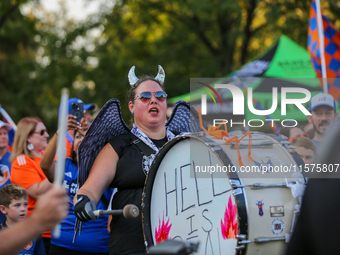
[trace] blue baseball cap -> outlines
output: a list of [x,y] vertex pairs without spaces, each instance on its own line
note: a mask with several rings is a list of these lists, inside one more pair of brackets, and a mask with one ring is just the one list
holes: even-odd
[[[83,101],[77,98],[70,98],[68,101],[68,114],[72,113],[71,112],[72,107],[72,103],[83,103]],[[83,109],[87,111],[94,110],[95,108],[95,104],[84,104],[84,108]],[[60,109],[61,105],[59,108],[59,114],[61,109],[61,107]]]
[[88,111],[96,109],[95,108],[95,104],[84,104],[84,110]]
[[[72,110],[72,103],[83,103],[83,101],[77,98],[70,98],[68,101],[68,114],[70,114]],[[84,107],[85,109],[85,104]]]
[[323,106],[328,106],[335,110],[336,110],[336,106],[334,98],[332,95],[323,93],[316,94],[318,95],[313,96],[310,102],[309,111],[313,111],[316,107]]

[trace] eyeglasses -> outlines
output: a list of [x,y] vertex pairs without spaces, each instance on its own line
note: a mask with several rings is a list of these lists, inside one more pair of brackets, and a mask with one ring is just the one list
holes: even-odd
[[36,133],[42,135],[40,136],[44,136],[45,132],[48,133],[46,129],[44,129],[38,132],[33,132],[31,133]]
[[139,99],[143,102],[147,102],[152,98],[152,94],[154,94],[157,100],[161,101],[162,102],[167,99],[167,94],[163,91],[152,92],[146,91],[141,93],[139,93],[141,94],[134,99]]

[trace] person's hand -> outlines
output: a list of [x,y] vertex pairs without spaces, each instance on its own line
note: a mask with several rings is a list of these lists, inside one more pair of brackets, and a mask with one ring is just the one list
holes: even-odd
[[72,115],[73,114],[68,114],[68,123],[67,130],[76,130],[80,128],[80,124],[78,121],[77,123],[76,116]]
[[93,211],[96,210],[96,206],[94,202],[87,197],[86,195],[82,194],[77,194],[76,201],[75,205],[74,212],[77,218],[81,221],[86,222],[92,219],[93,220],[95,221],[97,218],[98,217],[94,216]]
[[69,199],[65,188],[53,186],[50,190],[45,193],[38,198],[35,208],[31,216],[35,218],[39,222],[41,227],[42,227],[43,231],[51,229],[68,215],[69,205]]
[[[81,120],[80,124],[80,128],[78,128],[78,132],[82,135],[85,136],[86,131],[89,129],[90,125],[86,120],[84,117]],[[85,111],[84,112],[85,114]]]

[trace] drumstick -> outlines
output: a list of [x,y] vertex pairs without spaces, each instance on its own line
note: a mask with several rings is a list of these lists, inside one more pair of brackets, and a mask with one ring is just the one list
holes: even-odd
[[3,107],[2,108],[0,103],[0,112],[5,119],[9,122],[15,132],[17,130],[17,126],[16,125],[12,119],[8,114]]
[[135,218],[139,215],[139,211],[138,207],[132,204],[125,205],[123,209],[109,210],[97,210],[93,211],[93,214],[96,216],[109,215],[124,215],[124,217],[128,219]]
[[[58,187],[60,187],[64,178],[65,164],[66,152],[66,148],[65,137],[67,129],[67,124],[68,104],[68,100],[69,96],[68,93],[69,93],[67,88],[63,88],[61,91],[61,109],[58,122],[58,129],[57,152],[57,158],[55,171],[54,176],[54,184]],[[60,224],[57,224],[54,229],[53,234],[54,238],[59,238],[60,234]]]

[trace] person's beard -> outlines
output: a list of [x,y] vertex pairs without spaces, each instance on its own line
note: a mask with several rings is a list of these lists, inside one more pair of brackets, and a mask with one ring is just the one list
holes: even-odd
[[[317,125],[313,122],[312,121],[313,127],[315,131],[316,132],[320,135],[322,136],[326,133],[324,132],[322,132],[319,130],[320,126],[325,124],[329,125],[330,124],[328,120],[327,122],[326,120],[321,122]],[[325,132],[326,130],[327,130],[326,128]]]

